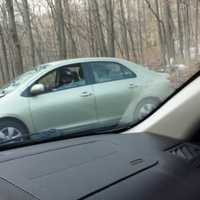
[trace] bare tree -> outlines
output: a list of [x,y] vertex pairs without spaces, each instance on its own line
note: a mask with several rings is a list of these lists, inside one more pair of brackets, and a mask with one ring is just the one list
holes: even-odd
[[136,49],[136,44],[135,40],[136,40],[134,36],[135,35],[134,32],[134,22],[133,24],[134,19],[131,15],[132,11],[131,6],[131,2],[130,0],[126,0],[127,18],[128,16],[127,23],[128,35],[130,39],[131,50],[133,59],[136,62],[138,62],[138,57],[139,57],[137,52]]
[[162,19],[161,18],[159,6],[159,4],[158,0],[155,0],[155,2],[156,10],[154,10],[151,4],[148,0],[145,0],[145,1],[147,4],[151,12],[154,16],[157,21],[158,32],[159,36],[160,47],[161,55],[161,63],[162,65],[166,65],[167,61],[166,60],[166,32],[164,23]]
[[191,58],[190,51],[190,33],[191,35],[190,28],[190,12],[189,14],[190,10],[189,8],[190,6],[190,1],[183,0],[184,17],[182,18],[184,18],[183,22],[184,26],[185,38],[184,46],[185,58],[187,62],[189,62]]
[[[5,82],[26,70],[27,72],[29,66],[61,59],[92,56],[93,57],[107,56],[112,57],[123,57],[129,60],[153,67],[162,65],[163,67],[170,63],[171,57],[176,62],[189,63],[200,57],[199,46],[199,0],[165,0],[161,1],[157,0],[49,0],[39,1],[17,0],[8,0],[0,2],[0,53],[1,61],[0,66],[1,78]],[[195,50],[194,54],[191,50]]]
[[129,48],[128,41],[127,28],[125,14],[124,6],[124,2],[123,0],[119,0],[120,6],[121,23],[121,29],[122,41],[124,48],[125,53],[125,57],[128,59],[130,58],[129,55]]
[[2,61],[0,59],[0,71],[1,81],[0,82],[1,84],[6,82],[6,75],[4,74]]
[[36,64],[35,46],[34,40],[33,37],[33,33],[31,25],[30,14],[29,6],[27,0],[22,0],[23,5],[24,9],[23,8],[24,14],[24,18],[23,18],[26,25],[29,39],[30,45],[31,57],[32,61],[32,65],[35,66]]
[[[87,5],[85,5],[85,8],[88,13],[88,39],[89,43],[90,55],[92,56],[96,56],[97,54],[97,52],[95,46],[96,42],[95,41],[94,24],[93,26],[94,21],[92,15],[93,17],[92,13],[93,9],[92,8],[91,0],[88,0],[87,3]],[[88,10],[86,7],[88,4]]]
[[143,63],[144,63],[144,59],[143,46],[143,38],[142,27],[142,23],[141,18],[142,20],[141,5],[141,0],[137,0],[137,4],[138,16],[138,25],[139,41],[139,46],[140,58],[140,62]]
[[107,50],[105,38],[103,29],[103,25],[102,25],[100,12],[99,5],[97,0],[93,0],[92,2],[93,10],[94,11],[93,14],[94,17],[97,25],[97,35],[100,48],[101,56],[106,56],[108,55]]
[[176,53],[175,54],[174,38],[174,26],[175,28],[171,12],[170,3],[170,1],[169,0],[165,0],[164,3],[164,7],[165,21],[166,33],[165,37],[166,37],[168,58],[169,61],[172,57],[172,59],[175,59]]
[[195,37],[196,51],[195,52],[197,57],[199,53],[199,0],[196,0],[196,17],[195,32]]
[[64,3],[65,11],[67,12],[65,12],[67,15],[67,24],[65,23],[67,31],[68,34],[71,42],[71,51],[72,57],[77,57],[78,55],[76,44],[73,34],[72,29],[71,13],[70,7],[69,0],[65,0]]
[[105,9],[106,13],[107,27],[107,32],[108,48],[108,56],[113,57],[115,57],[115,38],[114,21],[114,7],[113,0],[104,0]]
[[[2,49],[3,56],[4,60],[4,68],[2,62],[1,63],[1,71],[3,79],[3,82],[8,82],[10,80],[9,67],[8,58],[7,53],[6,46],[4,38],[3,31],[1,24],[0,25],[0,38]],[[5,75],[4,73],[5,71]]]
[[20,42],[18,36],[16,24],[15,19],[13,4],[13,1],[11,0],[6,0],[7,12],[8,12],[9,20],[9,25],[10,31],[12,38],[14,46],[14,52],[15,60],[14,58],[16,70],[17,74],[19,74],[23,72],[23,62],[22,58]]
[[183,31],[183,26],[182,28],[183,24],[182,23],[183,19],[182,21],[181,8],[181,0],[177,0],[177,14],[178,28],[179,44],[179,48],[180,54],[182,59],[184,59],[184,44]]
[[51,3],[51,0],[48,1],[48,2],[51,7],[52,14],[54,19],[54,24],[56,28],[57,39],[58,43],[59,51],[59,58],[62,59],[66,58],[67,56],[66,38],[65,27],[65,23],[63,13],[63,7],[62,0],[59,0],[55,1],[55,6],[54,6],[52,1]]

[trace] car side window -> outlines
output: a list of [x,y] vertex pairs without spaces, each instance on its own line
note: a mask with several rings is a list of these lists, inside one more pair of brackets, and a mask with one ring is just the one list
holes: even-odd
[[122,70],[124,71],[124,77],[127,78],[136,78],[137,76],[134,72],[130,70],[125,67],[122,66]]
[[95,83],[101,83],[111,81],[119,80],[129,78],[133,78],[137,76],[125,67],[119,64],[110,62],[94,62],[96,63],[91,63],[92,70],[94,78]]
[[36,82],[42,84],[45,86],[46,92],[49,92],[61,90],[72,88],[80,86],[84,86],[86,83],[82,67],[80,64],[77,64],[73,65],[65,66],[58,68],[58,69],[51,72],[44,76]]
[[39,84],[43,84],[45,87],[46,91],[51,91],[51,90],[56,88],[57,84],[56,83],[57,75],[57,71],[55,70],[51,72],[44,76],[36,82]]
[[75,65],[66,66],[59,69],[58,76],[58,85],[56,89],[58,90],[71,88],[78,87],[86,85],[86,80],[84,74],[83,68],[82,68],[81,64],[73,64]]

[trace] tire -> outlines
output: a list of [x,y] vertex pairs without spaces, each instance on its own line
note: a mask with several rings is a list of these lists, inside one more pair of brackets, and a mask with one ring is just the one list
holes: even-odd
[[150,114],[158,107],[161,102],[158,98],[150,97],[152,98],[146,98],[141,101],[137,106],[134,113],[134,121],[138,122],[142,120]]
[[28,131],[26,127],[21,123],[13,120],[4,120],[0,121],[0,141],[10,140],[14,140],[14,139],[19,140],[17,139],[19,137],[23,137],[24,135],[24,138],[19,139],[21,141],[22,141],[28,138]]

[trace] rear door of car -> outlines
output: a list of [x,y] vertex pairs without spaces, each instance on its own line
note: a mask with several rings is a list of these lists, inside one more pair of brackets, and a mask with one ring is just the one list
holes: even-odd
[[[121,119],[123,123],[123,117],[128,117],[132,116],[133,112],[131,114],[129,107],[136,94],[134,91],[134,82],[136,78],[136,74],[124,66],[118,63],[110,62],[90,62],[90,68],[93,79],[93,88],[96,99],[96,104],[97,116],[101,126],[112,126],[117,124]],[[127,123],[127,118],[126,121]]]
[[41,83],[50,88],[43,94],[38,95],[30,97],[30,109],[32,114],[32,118],[37,131],[45,130],[55,128],[65,129],[71,131],[82,131],[87,129],[91,129],[95,128],[97,122],[95,106],[95,97],[93,93],[92,86],[88,82],[86,72],[84,65],[80,64],[76,64],[74,65],[64,66],[78,73],[79,77],[81,72],[85,80],[81,80],[79,85],[72,86],[68,88],[59,89],[55,87],[57,80],[57,75],[60,68],[49,73],[35,83]]

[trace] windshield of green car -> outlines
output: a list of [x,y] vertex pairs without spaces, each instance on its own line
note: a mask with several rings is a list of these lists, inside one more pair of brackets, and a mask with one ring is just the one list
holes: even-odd
[[10,92],[14,90],[19,86],[25,82],[27,80],[33,76],[36,72],[35,70],[31,70],[33,71],[29,71],[22,74],[18,76],[12,81],[2,86],[1,89],[2,92]]
[[178,0],[174,1],[166,0],[162,1],[156,0],[33,0],[7,0],[0,3],[0,145],[5,144],[47,140],[51,138],[61,138],[65,136],[74,137],[106,133],[121,132],[142,122],[151,115],[165,102],[177,92],[194,75],[200,71],[200,40],[199,36],[200,28],[199,12],[200,6],[199,0]]
[[19,87],[19,86],[23,84],[27,81],[29,80],[40,72],[44,69],[45,69],[50,66],[50,64],[46,64],[44,65],[40,65],[35,67],[31,70],[25,72],[20,75],[16,76],[16,78],[7,83],[0,87],[0,92],[4,94],[7,94],[13,91]]

